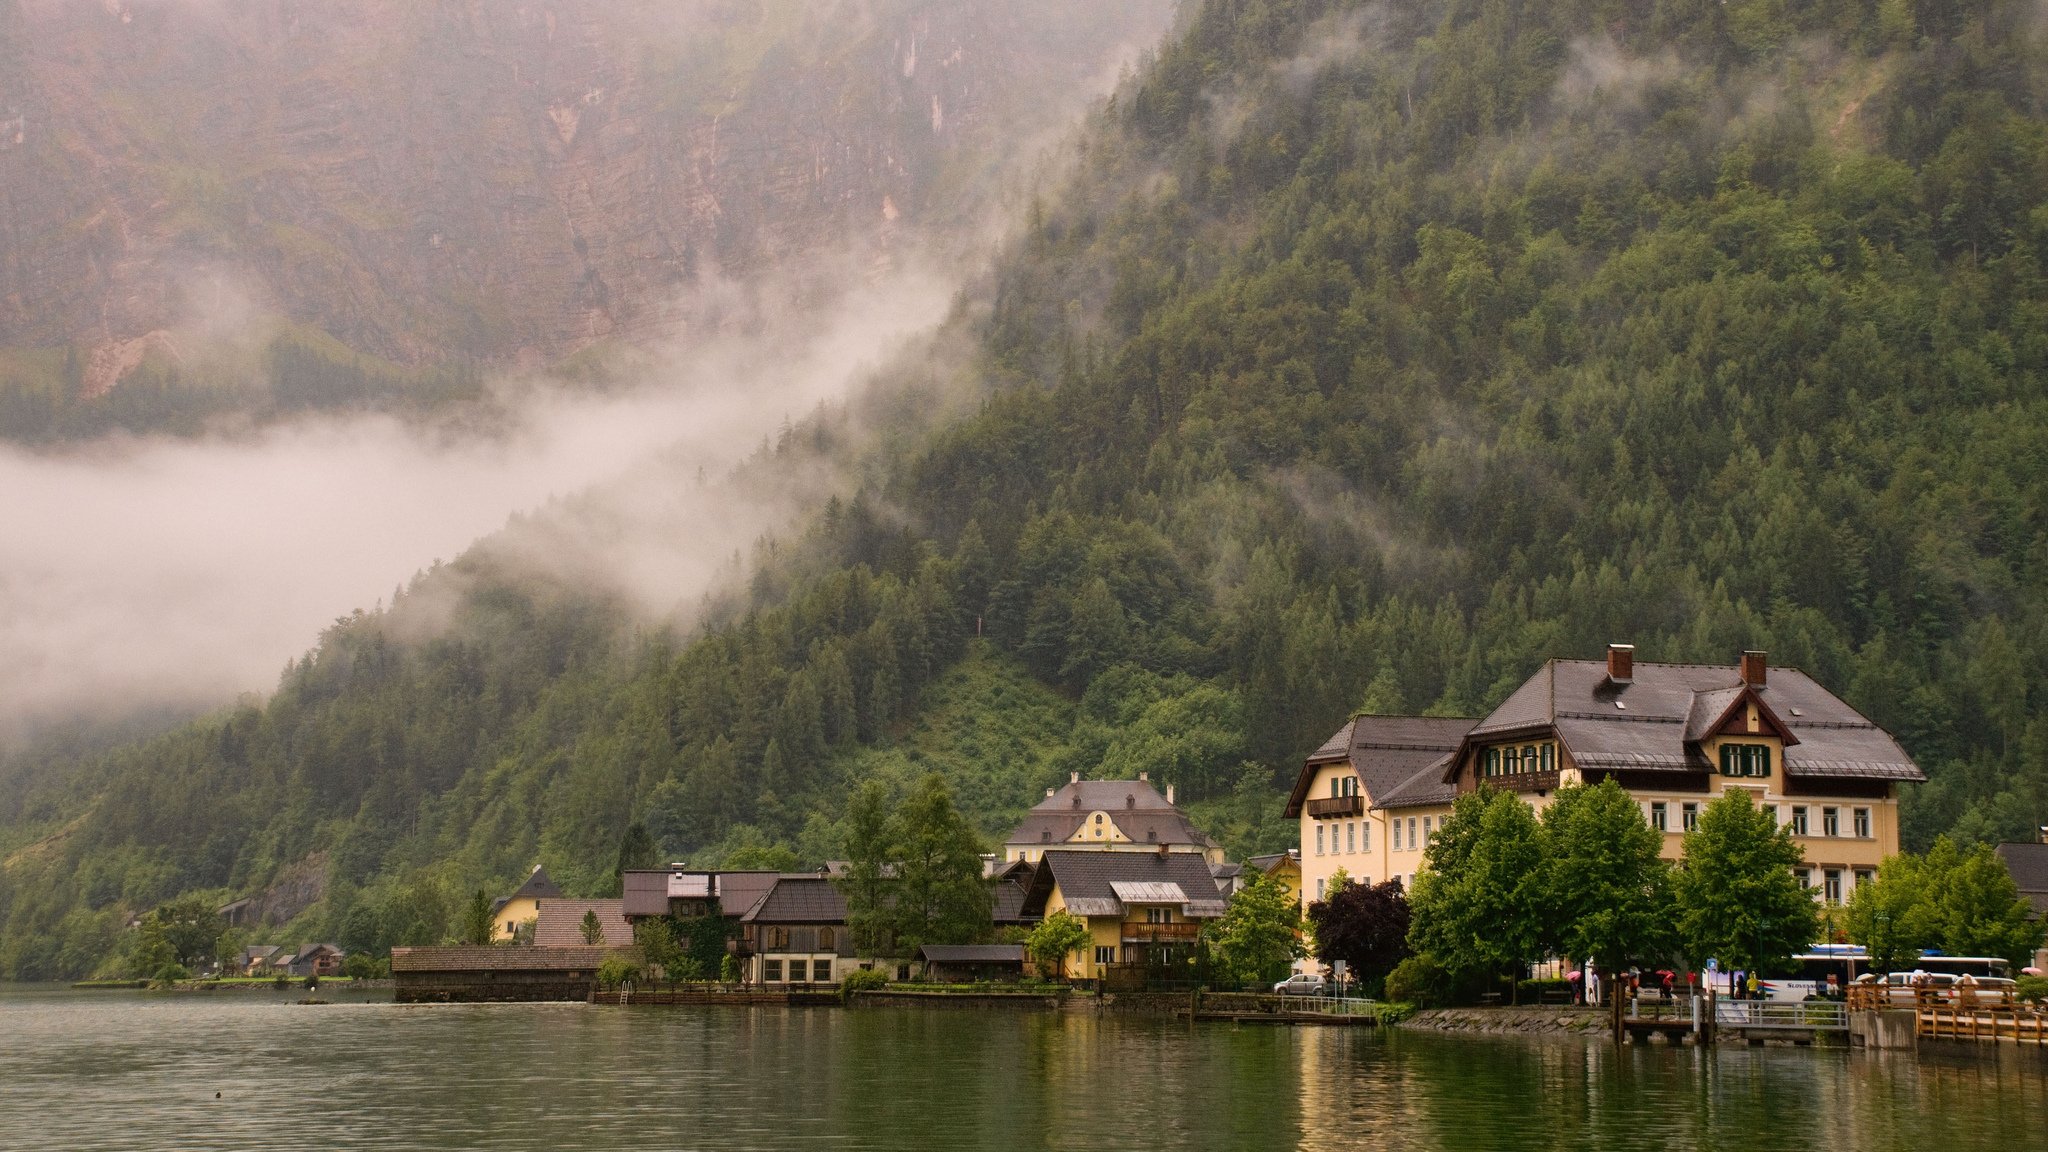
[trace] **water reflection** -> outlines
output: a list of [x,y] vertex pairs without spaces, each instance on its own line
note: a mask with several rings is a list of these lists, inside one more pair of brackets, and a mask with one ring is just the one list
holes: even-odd
[[1776,1049],[1611,1049],[1597,1042],[1205,1025],[1071,1013],[812,1009],[619,1010],[564,1006],[401,1007],[367,1001],[308,1008],[268,994],[212,997],[0,992],[0,1148],[203,1148],[294,1145],[323,1148],[682,1149],[1387,1149],[1785,1149],[1817,1146],[1950,1152],[2038,1146],[2048,1126],[2048,1060],[1929,1060]]

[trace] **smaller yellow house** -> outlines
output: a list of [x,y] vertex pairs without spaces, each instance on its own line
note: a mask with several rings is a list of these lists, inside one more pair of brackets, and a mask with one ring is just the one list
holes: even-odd
[[541,865],[536,865],[525,882],[509,897],[497,901],[494,907],[492,938],[494,942],[509,942],[516,939],[521,925],[538,921],[541,900],[561,900],[565,894],[547,875]]
[[1021,911],[1028,917],[1043,917],[1064,911],[1087,922],[1091,943],[1067,958],[1066,974],[1080,979],[1101,979],[1116,967],[1173,972],[1189,960],[1203,924],[1224,914],[1225,900],[1207,860],[1199,853],[1161,850],[1151,853],[1053,849],[1043,852],[1036,863]]
[[1249,870],[1256,870],[1264,875],[1267,879],[1278,883],[1296,904],[1302,904],[1303,875],[1299,850],[1290,850],[1283,853],[1253,856],[1247,859],[1245,867]]

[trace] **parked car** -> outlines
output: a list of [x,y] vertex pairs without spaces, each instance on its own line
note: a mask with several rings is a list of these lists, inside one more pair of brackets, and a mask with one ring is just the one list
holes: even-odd
[[1323,996],[1328,994],[1328,983],[1323,975],[1311,973],[1300,973],[1274,984],[1272,990],[1275,994],[1292,995]]

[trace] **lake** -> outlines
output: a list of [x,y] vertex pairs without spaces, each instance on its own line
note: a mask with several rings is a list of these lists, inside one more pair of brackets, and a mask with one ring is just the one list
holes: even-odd
[[326,991],[327,1006],[296,1005],[298,993],[88,993],[14,988],[0,991],[0,1148],[75,1149],[293,1148],[298,1149],[1352,1149],[1839,1149],[1943,1152],[2040,1147],[2048,1130],[2048,1062],[2031,1054],[1984,1060],[1786,1049],[1625,1049],[1580,1040],[1179,1023],[1159,1019],[944,1009],[600,1008],[575,1005],[403,1006]]

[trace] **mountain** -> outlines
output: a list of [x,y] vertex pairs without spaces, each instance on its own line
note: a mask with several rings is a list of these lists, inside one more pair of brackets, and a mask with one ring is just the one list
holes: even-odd
[[1129,50],[1158,36],[1172,1],[971,3],[960,0],[434,0],[250,0],[3,0],[0,24],[0,433],[26,439],[190,424],[213,411],[432,402],[471,395],[483,367],[549,364],[595,345],[665,336],[702,317],[695,291],[707,277],[744,281],[772,271],[823,279],[933,245],[976,238],[1002,180],[1064,124]]
[[[1906,799],[1907,842],[2020,836],[2048,817],[2048,461],[2044,394],[2048,59],[2032,3],[1679,5],[1205,0],[1091,122],[1068,179],[1030,204],[1020,236],[939,337],[948,371],[886,369],[862,404],[794,429],[749,468],[771,476],[848,448],[853,424],[882,430],[856,461],[864,485],[761,554],[753,577],[687,636],[647,628],[577,589],[510,577],[486,546],[418,582],[389,610],[340,621],[268,699],[102,755],[40,754],[7,818],[0,955],[18,976],[85,971],[115,946],[122,916],[180,891],[306,890],[299,923],[373,946],[435,933],[413,910],[544,860],[572,891],[601,888],[636,821],[675,859],[797,862],[834,852],[838,808],[853,781],[943,771],[991,834],[1069,770],[1176,782],[1204,826],[1239,852],[1286,844],[1280,780],[1354,709],[1480,715],[1545,659],[1632,640],[1645,660],[1724,662],[1743,647],[1803,668],[1899,735],[1932,779]],[[924,416],[949,386],[979,400],[958,420]]]

